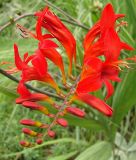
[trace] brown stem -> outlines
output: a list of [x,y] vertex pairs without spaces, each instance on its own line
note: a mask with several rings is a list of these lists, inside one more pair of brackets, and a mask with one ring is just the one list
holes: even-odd
[[49,126],[47,130],[47,131],[44,136],[46,135],[49,130],[51,130],[51,129],[55,124],[57,120],[60,115],[60,114],[65,108],[67,104],[69,96],[72,94],[73,94],[73,93],[75,90],[75,88],[77,84],[80,79],[80,75],[76,78],[75,82],[71,87],[69,92],[65,97],[63,102],[62,105],[60,105],[59,111],[57,113],[54,118],[52,122]]
[[75,22],[61,18],[59,19],[63,21],[63,22],[67,22],[68,23],[82,28],[88,31],[89,29],[90,28],[82,24],[79,24]]
[[26,13],[28,14],[24,14],[16,18],[14,18],[10,21],[6,23],[6,24],[1,27],[0,28],[0,32],[1,32],[6,28],[15,22],[23,18],[30,16],[34,16],[34,14],[32,13]]

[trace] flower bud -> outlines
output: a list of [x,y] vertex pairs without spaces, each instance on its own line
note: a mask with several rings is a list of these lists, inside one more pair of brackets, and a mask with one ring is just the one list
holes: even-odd
[[22,119],[24,120],[20,120],[20,124],[24,125],[33,126],[35,125],[35,122],[30,119]]
[[24,102],[23,102],[22,106],[23,104],[23,106],[34,110],[38,110],[47,115],[48,113],[49,115],[48,109],[43,106],[40,105],[34,102],[26,101]]
[[27,141],[20,141],[20,145],[24,147],[30,147],[31,145],[31,143]]
[[34,102],[28,101],[26,101],[22,103],[23,106],[27,108],[29,108],[35,110],[39,110],[39,106]]
[[37,139],[36,142],[38,144],[42,144],[43,142],[43,140],[41,139]]
[[79,117],[81,117],[81,118],[85,116],[85,112],[78,108],[74,107],[67,107],[66,110],[70,113]]
[[38,133],[34,131],[29,129],[30,128],[24,128],[23,127],[22,132],[26,134],[34,137],[38,135]]
[[49,137],[54,138],[55,136],[55,132],[50,130],[49,129],[48,133],[47,133]]
[[48,128],[46,127],[49,125],[43,124],[42,123],[38,121],[34,121],[30,119],[24,119],[20,121],[20,124],[25,125],[39,127],[44,128]]
[[68,126],[68,122],[64,119],[63,118],[59,118],[57,121],[58,124],[64,127],[67,127]]

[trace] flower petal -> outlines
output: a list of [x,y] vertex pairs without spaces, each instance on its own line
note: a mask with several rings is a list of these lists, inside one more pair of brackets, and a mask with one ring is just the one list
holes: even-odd
[[104,83],[106,86],[107,92],[107,96],[106,94],[105,100],[106,100],[111,97],[114,91],[114,87],[113,86],[109,81],[110,80],[104,79]]
[[79,94],[78,93],[77,98],[82,101],[96,109],[102,113],[108,116],[112,116],[112,108],[110,106],[100,99],[95,97],[95,96],[88,94]]
[[60,55],[58,51],[52,48],[47,49],[49,50],[43,50],[42,52],[44,56],[51,60],[54,64],[58,66],[61,71],[62,75],[63,83],[66,84],[66,79],[64,67],[62,56]]
[[15,43],[14,45],[14,55],[15,63],[16,67],[20,70],[22,70],[23,65],[23,61],[21,59],[19,54],[18,47]]
[[88,77],[84,79],[79,82],[76,90],[78,93],[84,93],[96,91],[102,87],[102,80],[100,78],[99,73],[98,75],[96,74],[89,76]]

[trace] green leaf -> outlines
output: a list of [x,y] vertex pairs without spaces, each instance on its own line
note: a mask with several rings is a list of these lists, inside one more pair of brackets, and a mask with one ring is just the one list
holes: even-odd
[[104,129],[101,123],[98,123],[100,122],[93,119],[91,119],[79,118],[75,116],[68,115],[66,116],[65,116],[68,121],[70,125],[78,126],[86,128],[96,130],[94,131],[99,131]]
[[131,72],[125,73],[125,74],[122,79],[123,79],[122,82],[119,83],[117,87],[114,95],[113,102],[112,106],[114,107],[114,111],[113,120],[114,123],[119,124],[124,117],[133,106],[135,103],[136,105],[136,71]]
[[0,86],[0,92],[5,94],[6,95],[10,97],[15,98],[17,97],[17,94],[12,90],[1,85]]
[[135,25],[136,27],[136,9],[135,11],[136,4],[134,0],[125,0],[126,6],[126,8],[128,12],[127,11],[129,18],[130,22],[129,20],[130,24],[134,24],[132,25],[133,29],[133,34],[134,38],[136,38],[135,34],[136,35]]
[[111,156],[112,152],[112,148],[110,144],[110,143],[103,141],[104,142],[99,142],[95,144],[88,148],[79,155],[75,160],[108,160]]
[[72,151],[74,152],[71,152],[67,154],[63,155],[50,158],[46,159],[49,160],[66,160],[72,157],[77,154],[77,151]]
[[136,152],[131,152],[128,157],[128,160],[135,160],[136,158]]

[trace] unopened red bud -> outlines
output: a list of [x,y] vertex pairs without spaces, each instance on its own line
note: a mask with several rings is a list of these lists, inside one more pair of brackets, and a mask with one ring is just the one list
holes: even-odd
[[24,147],[30,147],[31,145],[31,143],[27,141],[20,141],[20,145]]
[[35,122],[30,119],[22,119],[24,120],[20,120],[20,124],[31,126],[34,126],[35,124]]
[[30,119],[24,119],[20,121],[21,124],[30,126],[43,127],[44,123],[43,125],[42,123],[38,121],[34,121]]
[[22,103],[23,106],[34,110],[39,110],[39,106],[34,102],[28,101],[26,101]]
[[49,114],[47,115],[51,118],[54,118],[56,116],[53,114]]
[[23,106],[34,110],[38,110],[47,115],[48,113],[49,115],[49,113],[46,107],[40,105],[34,102],[26,101],[22,103]]
[[48,133],[47,133],[49,137],[54,138],[55,136],[55,132],[50,130],[49,129]]
[[36,142],[38,144],[42,144],[43,142],[43,140],[41,139],[37,139]]
[[58,124],[64,127],[67,127],[68,126],[68,122],[64,119],[63,118],[59,118],[57,121]]
[[26,134],[34,137],[38,135],[38,133],[34,131],[29,129],[30,128],[24,128],[23,127],[22,132]]
[[70,113],[79,117],[84,117],[85,116],[85,112],[78,108],[74,107],[67,107],[66,110]]

